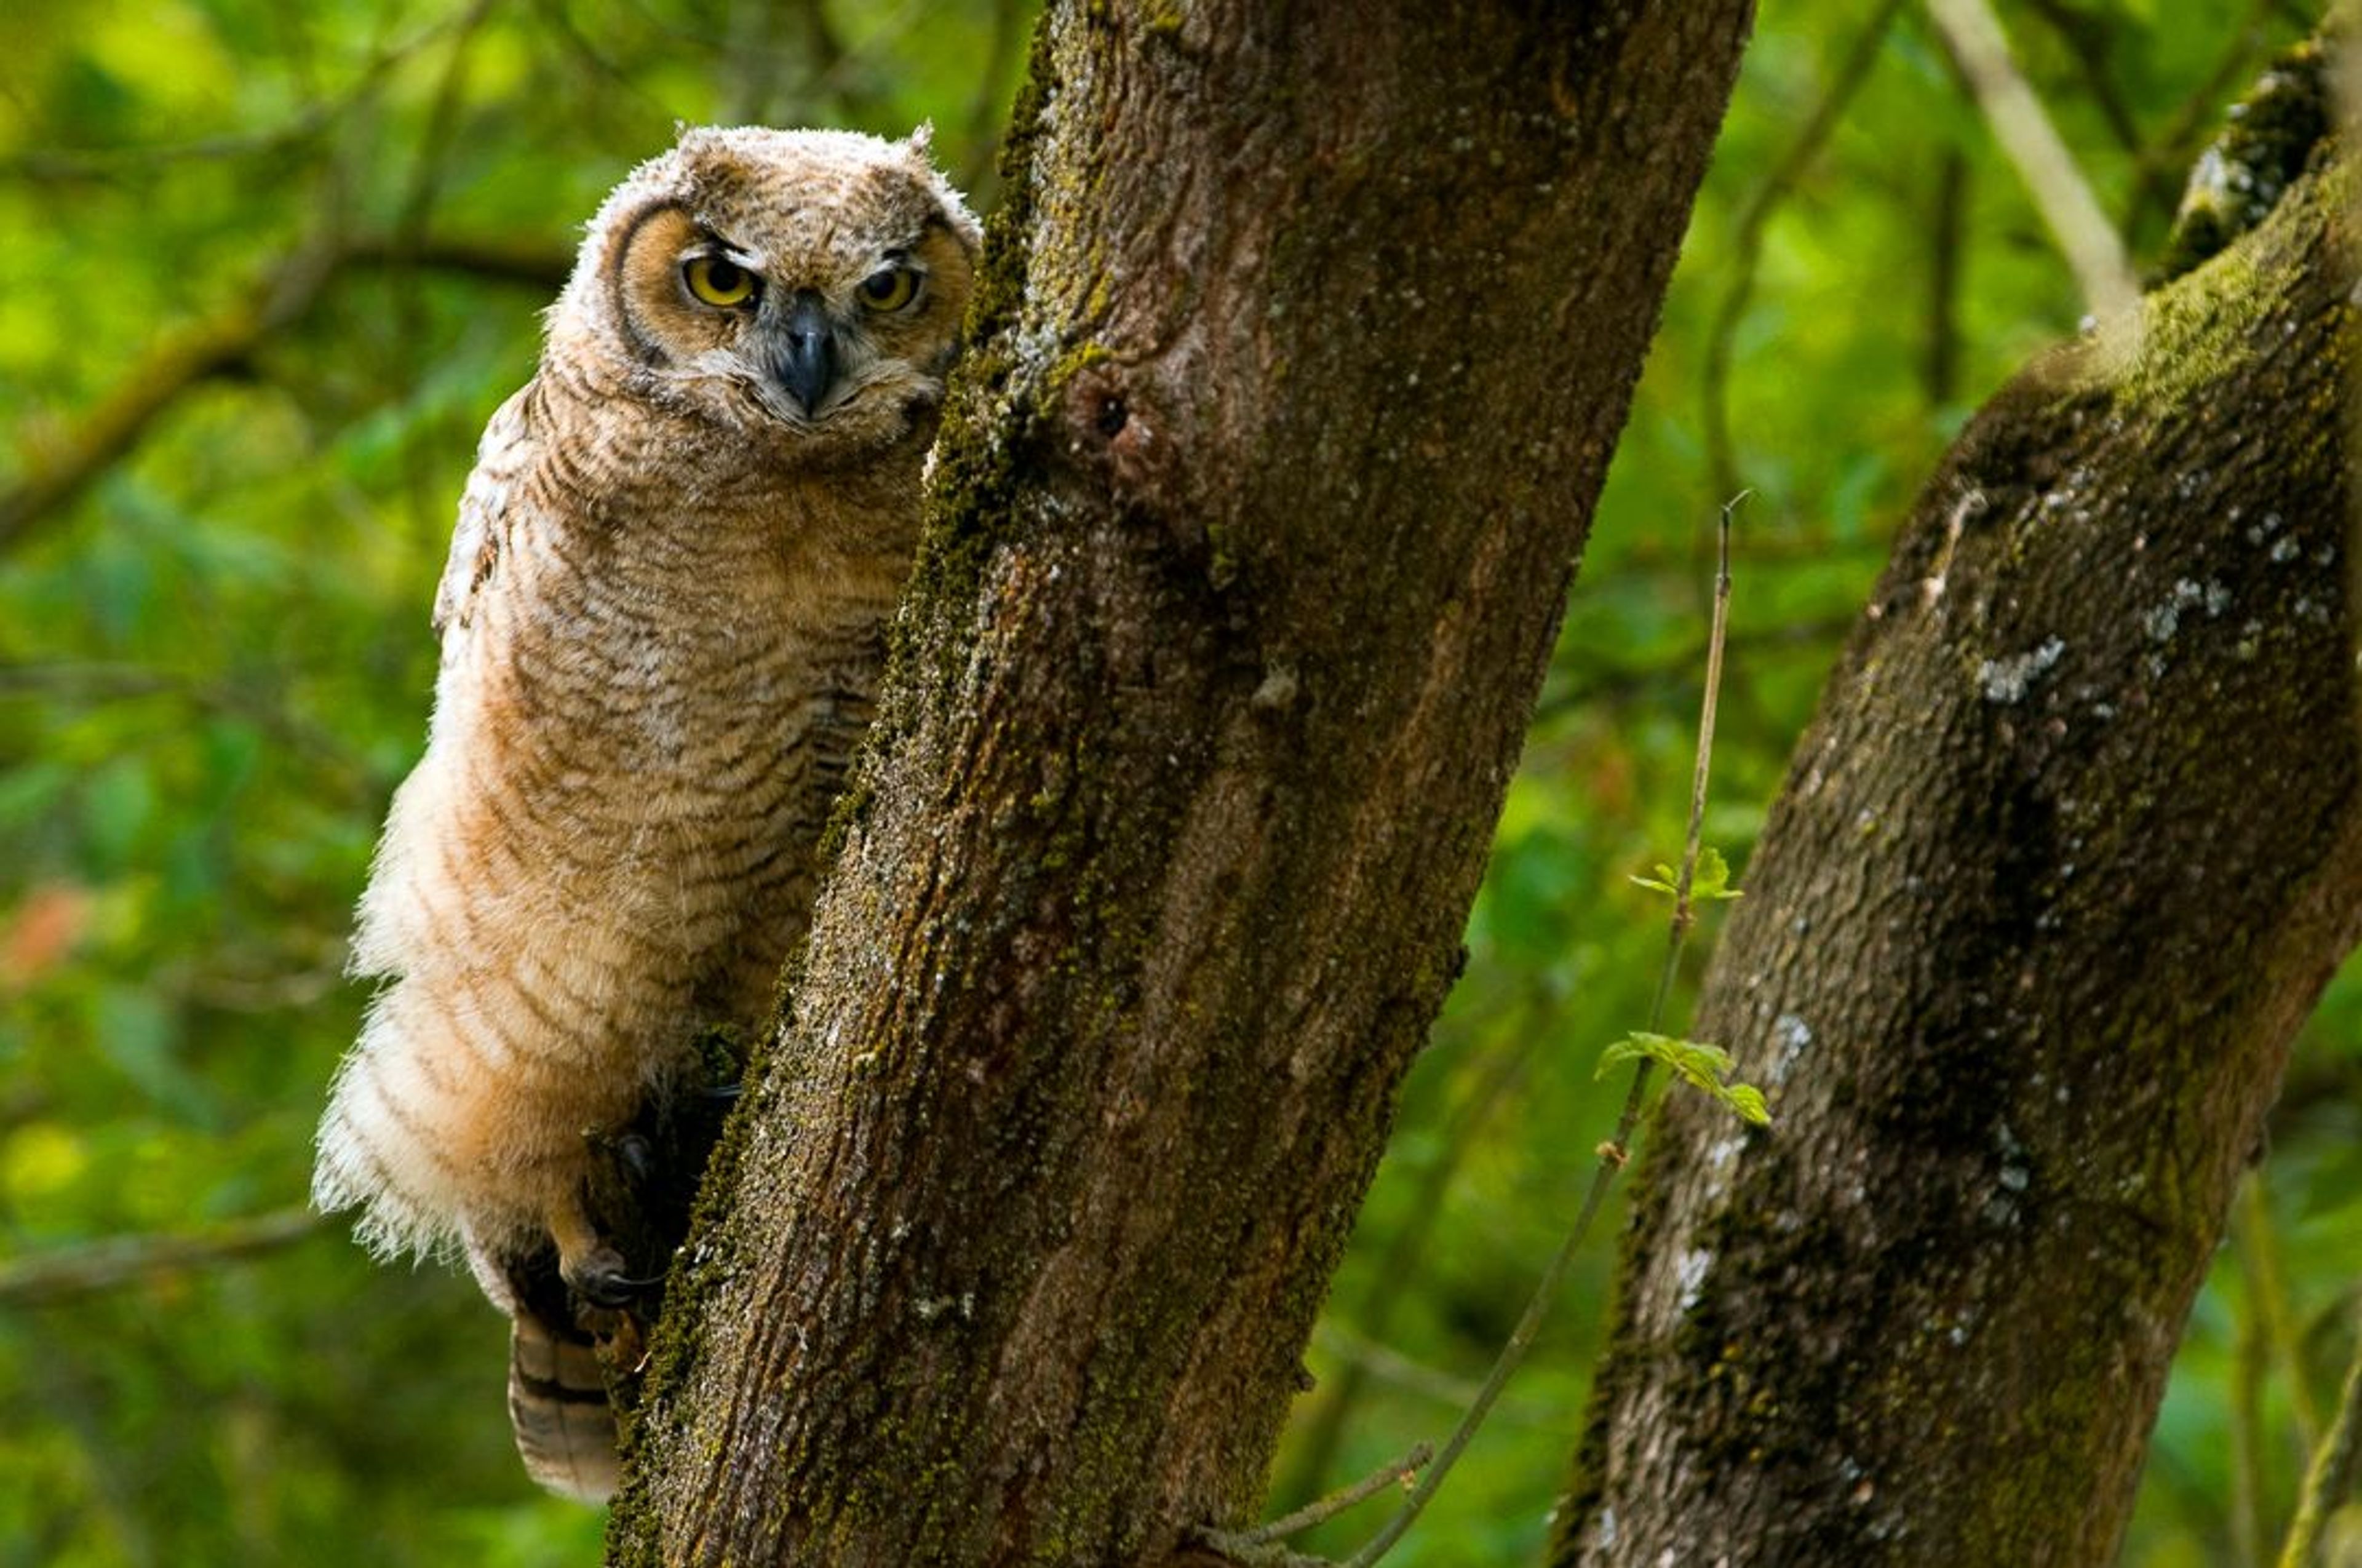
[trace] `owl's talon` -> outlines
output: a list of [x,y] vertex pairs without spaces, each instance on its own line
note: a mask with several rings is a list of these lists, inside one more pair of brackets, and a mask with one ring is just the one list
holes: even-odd
[[574,1258],[561,1256],[559,1274],[570,1289],[594,1306],[613,1309],[627,1307],[645,1285],[626,1275],[624,1259],[613,1247],[602,1244]]
[[721,1102],[733,1102],[743,1094],[744,1086],[741,1082],[710,1085],[700,1092],[703,1099]]

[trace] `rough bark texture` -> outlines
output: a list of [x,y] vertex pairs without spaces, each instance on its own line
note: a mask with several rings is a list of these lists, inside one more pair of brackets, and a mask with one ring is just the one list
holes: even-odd
[[977,343],[938,451],[937,512],[791,1014],[719,1160],[709,1215],[674,1297],[610,1555],[626,1562],[1115,1563],[1167,1560],[1192,1528],[1252,1513],[1312,1320],[1382,1143],[1396,1088],[1458,966],[1459,936],[1584,533],[1743,41],[1745,0],[1605,4],[1057,6],[1044,21],[974,325]]
[[1750,1134],[1694,1095],[1667,1102],[1637,1196],[1617,1329],[1553,1553],[1559,1564],[2100,1564],[2113,1560],[2172,1350],[2278,1086],[2289,1039],[2356,933],[2362,903],[2347,437],[2353,351],[2352,169],[2300,185],[2263,230],[2148,301],[2144,346],[2128,366],[2082,348],[2035,367],[1983,410],[1927,489],[1794,763],[1710,977],[1696,1032],[1734,1048],[1745,1077],[1772,1089],[1775,1127]]

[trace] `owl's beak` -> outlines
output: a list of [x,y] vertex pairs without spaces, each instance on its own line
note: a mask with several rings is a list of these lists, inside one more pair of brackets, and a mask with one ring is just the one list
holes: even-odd
[[805,290],[794,296],[776,346],[771,368],[773,376],[807,415],[813,414],[834,382],[836,372],[836,348],[834,331],[818,294]]

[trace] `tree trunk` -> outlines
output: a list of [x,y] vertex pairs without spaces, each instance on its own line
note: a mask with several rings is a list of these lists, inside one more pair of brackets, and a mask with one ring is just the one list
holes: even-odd
[[1748,18],[1746,2],[1277,6],[1231,0],[1188,6],[1055,5],[1043,23],[978,303],[976,348],[938,447],[937,509],[790,1013],[717,1161],[690,1264],[676,1280],[610,1558],[625,1563],[1164,1562],[1198,1525],[1241,1522],[1253,1508],[1311,1323],[1382,1143],[1395,1091],[1459,965],[1459,937],[1587,522],[1727,91]]
[[2087,344],[2035,366],[1981,412],[1926,490],[1794,765],[1712,971],[1696,1028],[1771,1090],[1775,1126],[1752,1134],[1694,1094],[1666,1102],[1635,1200],[1616,1331],[1553,1548],[1557,1564],[2100,1564],[2113,1560],[2175,1342],[2276,1091],[2290,1036],[2356,933],[2362,909],[2347,446],[2353,348],[2352,166],[2304,182],[2249,240],[2148,299],[2138,357],[2120,364]]

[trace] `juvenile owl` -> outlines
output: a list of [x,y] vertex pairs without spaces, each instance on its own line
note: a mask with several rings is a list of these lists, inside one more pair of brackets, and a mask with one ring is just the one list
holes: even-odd
[[395,796],[360,911],[353,969],[381,979],[359,1043],[339,1068],[319,1135],[313,1198],[324,1211],[359,1208],[358,1234],[382,1253],[464,1252],[487,1295],[513,1316],[510,1400],[523,1459],[544,1485],[597,1499],[615,1484],[613,1419],[592,1348],[662,1257],[625,1256],[593,1193],[593,1143],[703,1084],[695,1042],[710,1027],[758,1028],[813,895],[815,844],[866,717],[882,657],[882,626],[908,571],[917,527],[921,473],[970,288],[977,224],[927,157],[925,132],[898,144],[848,132],[694,129],[618,186],[602,206],[548,324],[538,374],[495,413],[481,442],[433,611],[442,657],[425,755]]

